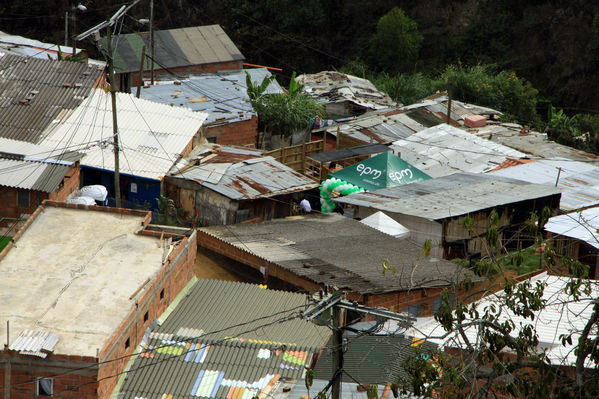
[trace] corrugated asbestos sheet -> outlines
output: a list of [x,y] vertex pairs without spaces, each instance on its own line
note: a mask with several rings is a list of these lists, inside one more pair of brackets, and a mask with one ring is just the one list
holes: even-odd
[[507,157],[523,158],[527,155],[508,147],[482,138],[444,123],[418,132],[393,143],[392,148],[404,160],[433,177],[440,177],[459,172],[483,173],[492,170],[505,161]]
[[[246,59],[219,25],[208,25],[159,31],[154,32],[155,48],[155,61],[154,68],[158,69],[183,67],[188,66],[235,61],[242,61]],[[143,32],[116,36],[114,40],[116,45],[115,56],[115,73],[122,73],[139,71],[141,51],[143,44],[148,50],[150,46],[149,32]],[[144,64],[147,71],[151,68],[148,61]]]
[[28,58],[7,54],[0,53],[0,137],[36,143],[43,138],[45,130],[59,124],[89,95],[91,90],[98,82],[103,73],[103,69],[84,63]]
[[[401,334],[393,335],[374,335],[366,333],[351,333],[345,332],[344,337],[347,343],[343,356],[343,368],[349,373],[343,375],[343,382],[353,382],[349,375],[364,385],[394,383],[399,383],[401,379],[407,379],[408,375],[403,368],[404,362],[410,357],[414,356],[417,350],[421,353],[431,352],[437,345],[426,343],[422,346],[413,345],[413,340]],[[315,368],[315,378],[323,380],[329,380],[333,377],[332,366],[332,340],[328,341],[326,348],[322,351]]]
[[[266,222],[207,227],[201,230],[236,248],[252,253],[297,275],[319,284],[333,286],[363,294],[402,291],[414,287],[435,287],[447,285],[447,280],[461,280],[465,274],[470,274],[475,281],[477,278],[464,269],[448,261],[431,257],[421,260],[421,247],[408,240],[395,238],[367,226],[355,220],[336,214],[310,214],[306,216],[272,220]],[[398,273],[382,275],[382,264],[387,258]]]
[[173,172],[170,176],[192,180],[233,200],[243,200],[261,198],[307,190],[312,188],[319,187],[317,183],[270,157],[261,157],[233,163],[206,163],[187,168],[183,167]]
[[251,399],[273,382],[278,374],[280,379],[297,380],[303,376],[304,369],[314,353],[324,346],[330,334],[329,329],[298,318],[278,323],[280,319],[294,315],[305,306],[305,295],[263,289],[258,286],[244,283],[210,280],[199,280],[159,327],[150,334],[143,353],[134,362],[119,393],[123,399],[137,398],[160,399],[167,395],[177,398],[201,397],[208,398],[236,398]]
[[558,216],[551,217],[545,225],[545,230],[553,233],[556,235],[568,237],[580,240],[595,248],[599,248],[599,208],[591,208]]
[[560,208],[566,211],[570,211],[599,204],[599,167],[591,164],[563,158],[556,158],[554,159],[544,159],[491,172],[492,175],[511,178],[533,183],[544,184],[553,186],[557,183],[557,187],[562,193],[560,204]]
[[[240,72],[223,72],[197,75],[176,82],[164,82],[141,89],[141,98],[164,104],[183,107],[208,114],[207,123],[230,123],[249,119],[256,115],[247,95],[246,86],[246,72],[250,75],[253,82],[259,85],[267,77],[272,76],[266,68],[258,68],[244,70]],[[266,94],[284,93],[276,80],[270,83],[265,92]]]
[[[176,108],[146,100],[138,99],[128,93],[117,93],[119,140],[120,151],[119,156],[121,173],[158,180],[167,174],[169,170],[200,129],[207,115],[182,108]],[[73,114],[44,140],[43,144],[53,147],[76,146],[79,151],[86,154],[81,161],[82,165],[108,170],[114,170],[112,111],[110,95],[98,88]]]
[[[554,276],[543,273],[530,279],[532,287],[537,283],[545,285],[542,299],[546,301],[542,310],[534,312],[534,324],[539,343],[538,352],[544,351],[544,355],[555,365],[566,366],[575,366],[577,354],[575,349],[582,331],[593,312],[593,299],[599,295],[599,287],[596,280],[589,280],[591,291],[589,295],[582,295],[579,301],[573,301],[572,296],[567,293],[567,284],[572,283],[573,278]],[[431,342],[447,347],[467,348],[466,344],[456,331],[446,336],[444,328],[437,322],[432,320],[420,325],[415,325],[411,333],[418,337],[424,338]],[[508,321],[515,326],[510,335],[516,338],[522,326],[531,325],[531,318],[524,317],[513,313],[504,306],[505,298],[504,292],[500,291],[475,303],[478,312],[491,306],[501,307],[502,311],[499,315],[498,323]],[[481,333],[476,325],[463,328],[469,342],[480,342]],[[571,334],[572,344],[563,345],[560,336]],[[589,359],[586,367],[593,368],[597,366]],[[598,335],[595,329],[588,338],[593,339]],[[443,336],[446,338],[431,338],[436,336]]]
[[74,152],[61,153],[64,151],[25,142],[0,138],[0,185],[10,187],[40,191],[50,193],[54,192],[59,186],[75,161],[81,158],[81,154]]
[[519,180],[506,178],[489,174],[457,173],[451,175],[415,183],[363,193],[356,193],[335,199],[336,202],[367,207],[393,213],[416,216],[430,220],[436,220],[463,215],[474,212],[499,206],[537,198],[559,195],[560,191],[555,187],[547,185],[529,183]]

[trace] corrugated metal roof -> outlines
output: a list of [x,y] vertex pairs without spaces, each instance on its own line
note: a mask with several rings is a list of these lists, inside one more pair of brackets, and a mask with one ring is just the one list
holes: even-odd
[[[207,25],[158,31],[154,31],[155,51],[155,60],[154,69],[170,68],[235,61],[242,61],[246,59],[219,25]],[[116,73],[134,72],[139,71],[141,51],[143,45],[150,49],[149,32],[142,32],[115,36],[115,63],[114,67]],[[150,69],[149,61],[145,65],[146,70]]]
[[[303,377],[304,367],[325,343],[330,335],[329,329],[298,318],[280,323],[273,323],[283,317],[295,314],[305,306],[305,295],[264,289],[256,285],[234,282],[210,280],[198,280],[165,320],[150,336],[145,352],[135,360],[119,393],[126,399],[138,397],[159,398],[166,394],[172,394],[174,399],[195,396],[210,398],[230,398],[233,392],[236,398],[253,398],[277,375],[286,379],[297,379]],[[199,336],[190,337],[181,334],[188,330],[204,332]]]
[[0,137],[36,143],[43,138],[45,130],[57,125],[90,94],[91,89],[99,80],[103,73],[103,69],[83,63],[63,61],[51,61],[47,59],[35,59],[0,53],[0,121]]
[[[68,46],[60,46],[56,44],[45,43],[40,41],[16,35],[12,35],[2,31],[0,31],[0,51],[20,56],[48,60],[49,56],[55,61],[58,57],[59,46],[61,52],[65,55],[72,55],[73,51],[73,48]],[[77,49],[77,54],[83,53],[83,49]]]
[[344,197],[335,198],[336,202],[372,208],[388,212],[415,216],[432,220],[436,220],[463,215],[477,211],[536,198],[559,195],[560,191],[554,187],[539,184],[535,184],[488,174],[458,173],[451,175],[406,185],[382,189],[371,192],[354,193]]
[[14,342],[10,345],[9,350],[17,351],[23,354],[46,358],[48,353],[52,352],[59,339],[59,336],[51,332],[38,330],[26,330],[28,329],[22,331]]
[[175,169],[170,176],[174,177],[192,180],[233,200],[243,200],[259,198],[306,190],[317,187],[317,183],[270,157],[261,157],[233,163],[207,163],[187,168],[185,166]]
[[400,157],[416,167],[434,177],[439,177],[459,172],[483,173],[492,170],[505,161],[506,157],[523,158],[525,154],[503,145],[476,136],[465,131],[446,124],[441,124],[413,134],[406,138],[394,142],[392,147],[396,153],[400,154]]
[[591,208],[580,211],[552,217],[549,219],[544,228],[548,231],[558,235],[564,236],[581,240],[595,248],[599,248],[599,208]]
[[0,157],[0,186],[12,187],[16,188],[39,191],[50,193],[54,192],[62,182],[65,176],[70,170],[71,164],[68,165],[44,162],[34,162],[30,161],[9,159]]
[[[247,95],[246,88],[246,72],[250,75],[253,82],[259,84],[267,77],[272,75],[265,67],[241,71],[212,73],[193,76],[176,82],[163,82],[143,88],[141,92],[141,97],[148,100],[173,106],[179,106],[188,108],[194,111],[200,111],[208,114],[207,123],[229,123],[249,119],[256,115]],[[284,93],[277,81],[272,81],[264,93]]]
[[377,144],[370,144],[359,146],[340,149],[331,151],[308,155],[308,157],[320,162],[327,162],[340,160],[358,156],[365,155],[377,154],[382,152],[389,151],[389,147],[381,144],[375,143]]
[[[120,171],[131,175],[160,180],[169,170],[200,129],[207,115],[182,108],[176,108],[137,98],[130,94],[117,93],[117,98],[120,156]],[[63,147],[67,145],[90,146],[79,150],[86,154],[80,164],[107,170],[114,170],[114,166],[112,113],[110,95],[98,88],[64,123],[44,140],[44,144]]]
[[[422,287],[445,286],[448,279],[461,279],[463,275],[471,273],[450,262],[432,257],[421,259],[421,247],[408,240],[395,238],[371,228],[359,222],[337,214],[311,214],[307,216],[272,220],[266,222],[207,227],[201,230],[243,251],[247,251],[276,264],[297,275],[320,284],[334,285],[341,289],[348,289],[363,294],[400,291],[406,290],[414,286]],[[381,274],[382,262],[386,259],[397,268],[397,273],[390,276]],[[330,250],[334,247],[343,250]],[[413,280],[409,277],[413,271]],[[417,262],[419,267],[413,268]]]
[[[515,327],[511,334],[514,338],[519,333],[521,326],[533,323],[538,337],[539,343],[538,352],[546,350],[546,354],[551,363],[563,366],[575,366],[577,356],[573,346],[578,344],[578,338],[593,311],[593,301],[599,294],[598,281],[590,280],[591,294],[587,295],[583,294],[579,301],[573,301],[571,296],[566,293],[566,286],[573,278],[553,276],[543,273],[530,280],[534,287],[537,282],[546,284],[544,291],[543,298],[546,302],[543,310],[535,312],[534,321],[515,314],[507,309],[504,305],[505,300],[503,290],[475,303],[478,310],[482,311],[491,305],[499,306],[502,310],[497,323],[502,323],[509,320]],[[431,342],[448,347],[465,347],[461,337],[455,332],[449,334],[443,339],[434,339],[429,337],[445,335],[445,330],[433,320],[421,325],[414,325],[412,333],[417,337],[426,338]],[[464,331],[470,342],[474,345],[480,344],[483,334],[478,333],[478,324],[464,327]],[[572,338],[573,345],[562,345],[560,336],[573,333]],[[597,335],[597,330],[593,329],[588,337],[593,340]]]
[[545,159],[496,171],[489,173],[495,176],[499,176],[511,178],[533,183],[555,186],[556,182],[559,189],[562,194],[560,205],[560,209],[568,211],[599,204],[599,167],[588,163],[580,162],[562,158],[556,158],[552,159]]
[[296,77],[296,81],[304,86],[304,91],[316,98],[318,102],[325,104],[345,101],[349,101],[364,107],[371,109],[386,109],[398,105],[387,94],[379,90],[368,80],[334,71],[323,71],[315,74],[304,74]]
[[524,135],[520,134],[521,126],[512,124],[493,124],[479,128],[467,129],[472,133],[523,152],[534,158],[553,158],[557,157],[566,158],[578,161],[589,162],[599,166],[599,156],[557,143],[548,139],[547,134],[531,131]]

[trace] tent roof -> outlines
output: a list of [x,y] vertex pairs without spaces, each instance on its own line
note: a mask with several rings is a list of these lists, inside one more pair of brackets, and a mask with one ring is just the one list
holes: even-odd
[[384,213],[379,211],[361,220],[361,223],[380,231],[386,234],[399,238],[403,237],[409,234],[409,229],[408,229]]
[[389,187],[393,187],[424,180],[430,179],[431,177],[390,152],[385,152],[378,155],[333,173],[330,176],[346,181],[357,186],[371,191]]

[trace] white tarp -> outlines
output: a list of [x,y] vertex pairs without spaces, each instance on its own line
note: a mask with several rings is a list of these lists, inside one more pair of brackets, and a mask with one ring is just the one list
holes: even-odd
[[408,229],[384,213],[379,211],[370,216],[361,220],[361,223],[387,234],[398,238],[407,237],[410,233]]

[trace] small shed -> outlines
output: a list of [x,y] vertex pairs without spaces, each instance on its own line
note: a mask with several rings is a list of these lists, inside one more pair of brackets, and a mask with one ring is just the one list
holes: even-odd
[[203,144],[193,151],[191,155],[177,163],[165,179],[167,197],[173,200],[177,207],[181,207],[188,218],[192,218],[197,225],[203,226],[232,224],[255,218],[265,220],[292,215],[292,204],[309,195],[310,189],[315,191],[310,195],[317,195],[317,183],[303,175],[269,157],[262,156],[262,151],[243,147],[223,146],[212,144]]
[[598,270],[599,262],[599,208],[590,208],[583,210],[553,217],[549,219],[545,226],[545,230],[549,233],[551,242],[561,254],[577,260],[589,266],[588,278],[596,280],[599,276]]

